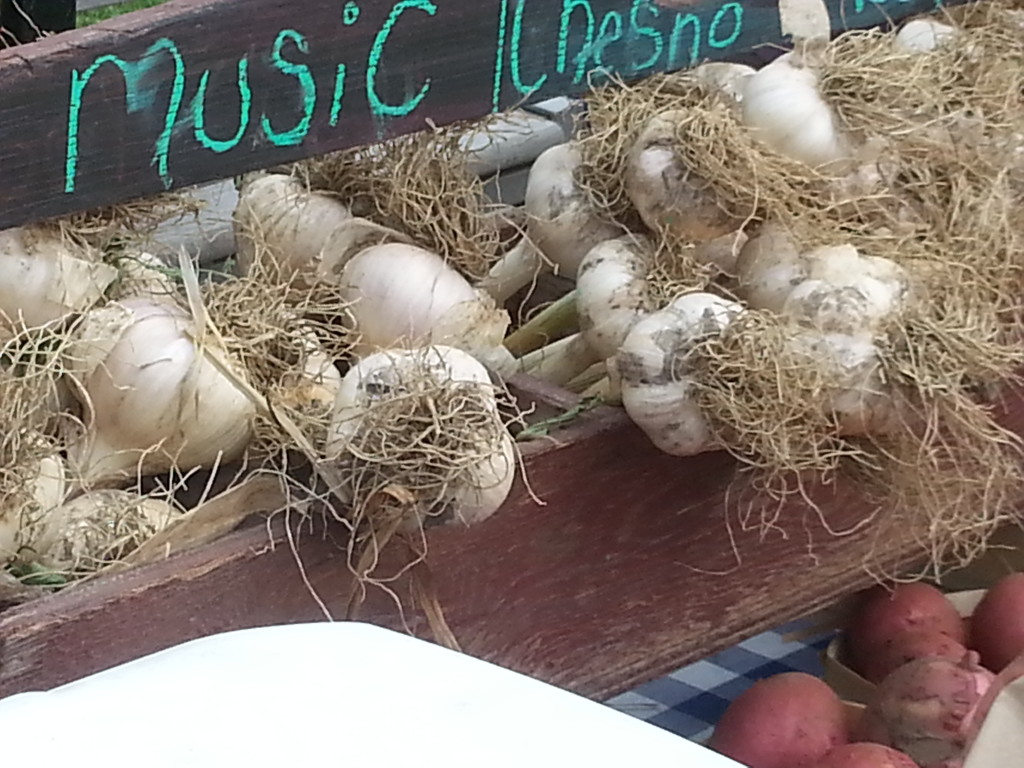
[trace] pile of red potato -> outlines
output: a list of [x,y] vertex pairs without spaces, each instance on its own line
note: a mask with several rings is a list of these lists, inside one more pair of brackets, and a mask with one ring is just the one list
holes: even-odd
[[1024,652],[1024,572],[1005,577],[987,591],[971,617],[965,619],[939,589],[919,583],[870,590],[844,634],[851,666],[877,687],[864,710],[844,703],[824,681],[804,673],[785,673],[759,681],[734,701],[718,724],[708,746],[750,768],[960,768],[966,755],[967,739],[980,700],[994,682],[995,675]]

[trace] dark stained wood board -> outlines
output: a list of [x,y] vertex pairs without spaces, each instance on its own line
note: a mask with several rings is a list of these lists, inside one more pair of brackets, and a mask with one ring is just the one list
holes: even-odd
[[[0,52],[0,228],[153,194],[422,129],[430,123],[446,124],[554,96],[578,94],[607,72],[628,79],[688,67],[703,60],[731,58],[781,42],[775,0],[353,0],[331,3],[314,0],[172,0],[162,5]],[[827,0],[836,29],[872,26],[936,7],[936,0]]]
[[[756,530],[741,532],[732,517],[738,564],[729,543],[726,490],[738,488],[735,462],[719,452],[682,460],[658,453],[619,410],[602,407],[586,413],[578,422],[524,449],[527,477],[542,506],[519,483],[502,509],[490,520],[471,529],[438,529],[431,532],[429,562],[448,621],[466,652],[591,697],[605,698],[790,619],[829,604],[870,581],[861,564],[876,543],[871,528],[838,539],[825,532],[814,514],[790,507],[779,520],[782,533],[761,537]],[[264,525],[242,530],[212,544],[159,563],[95,581],[0,615],[0,696],[31,689],[44,689],[192,638],[244,627],[325,619],[300,575],[280,524],[270,537]],[[301,536],[298,547],[309,584],[335,617],[342,617],[351,582],[340,547],[341,531]],[[856,526],[867,511],[848,488],[818,495],[833,529]],[[893,567],[911,566],[920,557],[911,529],[874,552]],[[401,625],[394,605],[379,592],[372,592],[359,618],[398,629]],[[571,395],[539,385],[532,396],[548,406],[572,406]],[[1024,432],[1024,398],[1015,392],[1003,423]],[[416,633],[427,632],[421,616],[409,616]]]

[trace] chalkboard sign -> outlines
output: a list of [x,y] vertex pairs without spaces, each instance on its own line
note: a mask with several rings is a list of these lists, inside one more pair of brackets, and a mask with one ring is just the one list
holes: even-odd
[[[782,43],[775,0],[287,0],[172,0],[164,5],[0,53],[0,227],[102,205],[402,134],[555,96],[582,93],[592,81],[611,74],[634,79]],[[935,0],[827,0],[835,29],[867,27],[935,8]]]

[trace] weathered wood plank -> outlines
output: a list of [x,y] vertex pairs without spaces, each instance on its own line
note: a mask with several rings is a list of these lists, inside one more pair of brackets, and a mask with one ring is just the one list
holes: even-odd
[[[690,2],[640,0],[352,0],[345,3],[287,0],[172,0],[164,5],[0,53],[0,228],[232,175],[439,124],[478,117],[517,103],[582,92],[593,72],[608,71],[630,79],[780,43],[775,0],[694,0]],[[934,7],[936,0],[828,0],[836,28],[869,26]]]
[[[891,564],[908,565],[919,557],[912,529],[879,543],[871,527],[837,538],[825,531],[818,516],[800,507],[784,510],[775,532],[762,537],[758,530],[740,530],[732,500],[744,487],[733,461],[719,452],[683,460],[656,452],[620,411],[603,407],[557,435],[557,441],[532,444],[525,458],[530,485],[540,505],[520,482],[496,516],[474,528],[431,531],[429,561],[448,620],[466,652],[592,697],[607,697],[789,619],[824,606],[870,581],[861,564],[870,552]],[[237,628],[324,618],[303,580],[280,526],[274,530],[274,550],[265,528],[259,525],[165,562],[103,579],[8,612],[0,618],[0,696],[24,690],[46,688],[192,638]],[[298,549],[310,586],[335,617],[342,617],[351,584],[337,529],[300,537]],[[836,488],[817,495],[832,530],[851,529],[868,513],[852,488]],[[373,590],[360,618],[397,629],[401,624],[393,602]],[[1024,398],[1016,392],[1004,424],[1024,432]],[[569,404],[570,398],[545,391],[538,399]],[[422,617],[409,615],[414,631],[425,633]]]

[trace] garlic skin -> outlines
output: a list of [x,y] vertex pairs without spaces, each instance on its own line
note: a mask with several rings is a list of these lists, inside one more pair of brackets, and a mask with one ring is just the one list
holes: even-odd
[[361,339],[354,353],[360,355],[401,345],[441,344],[458,347],[499,365],[503,372],[511,357],[502,357],[499,351],[510,321],[509,313],[495,307],[490,297],[479,292],[437,254],[418,247],[399,243],[387,243],[365,249],[350,259],[343,269],[339,280],[343,295],[351,304],[349,312]]
[[742,120],[754,136],[778,153],[815,168],[830,165],[850,158],[850,150],[847,139],[840,133],[833,112],[818,91],[816,74],[793,54],[786,54],[776,59],[743,81],[741,112]]
[[286,277],[317,265],[327,240],[335,227],[351,218],[348,208],[330,196],[309,191],[296,179],[284,174],[263,174],[249,177],[241,187],[233,219],[237,249],[236,257],[239,274],[248,276],[262,247],[270,248],[275,258],[282,259],[277,265]]
[[[338,391],[327,442],[327,455],[342,458],[359,436],[364,416],[374,403],[394,392],[401,392],[404,381],[427,370],[433,382],[442,387],[454,383],[475,385],[486,396],[488,413],[494,418],[487,432],[480,435],[480,448],[487,454],[464,470],[459,482],[450,485],[445,500],[446,510],[440,520],[452,519],[466,525],[479,523],[491,516],[507,499],[515,476],[516,457],[514,444],[502,421],[488,372],[475,358],[458,349],[441,344],[409,350],[382,350],[360,360],[345,374]],[[409,533],[419,530],[428,518],[418,509],[403,522],[400,530]]]
[[160,258],[147,251],[128,252],[117,260],[118,278],[108,296],[114,300],[136,297],[175,297],[178,293],[178,287],[174,280],[167,274],[166,266]]
[[613,361],[621,390],[622,405],[632,420],[659,450],[672,455],[689,456],[711,449],[714,441],[709,424],[694,397],[695,382],[686,375],[685,354],[704,338],[721,333],[744,310],[741,305],[712,294],[699,292],[681,295],[664,308],[641,319],[630,330]]
[[904,24],[894,38],[894,45],[897,50],[908,53],[926,53],[934,50],[954,39],[958,33],[955,27],[930,19],[915,19]]
[[685,168],[678,158],[676,148],[676,126],[687,118],[682,110],[670,110],[659,113],[649,120],[628,155],[624,173],[624,190],[646,226],[655,232],[666,231],[690,244],[701,244],[732,233],[742,226],[743,220],[728,214],[719,207],[711,184]]
[[[3,505],[0,509],[0,563],[7,563],[19,557],[22,548],[31,543],[26,540],[25,532],[35,521],[45,519],[53,509],[62,504],[67,493],[68,484],[64,462],[58,456],[49,456],[38,461],[34,477],[29,483],[30,493],[26,500],[10,494],[3,499]],[[19,503],[25,503],[24,508],[19,508]]]
[[493,266],[489,273],[478,283],[478,287],[492,296],[500,305],[521,288],[529,284],[540,272],[553,267],[560,274],[574,278],[583,258],[593,245],[621,234],[621,230],[593,207],[585,190],[580,187],[576,178],[582,164],[582,155],[577,145],[570,142],[550,147],[538,156],[531,167],[526,186],[524,204],[527,216],[526,237]]
[[60,237],[43,229],[32,227],[20,227],[0,231],[0,338],[5,337],[15,326],[37,327],[84,311],[101,300],[105,291],[119,276],[115,268],[100,261],[97,254],[65,244]]
[[[140,473],[155,474],[176,467],[184,471],[238,458],[251,438],[256,409],[251,399],[210,360],[213,356],[228,367],[226,355],[209,336],[198,346],[193,318],[183,309],[167,301],[131,298],[91,311],[83,319],[66,354],[66,369],[77,384],[76,393],[87,413],[85,433],[69,447],[69,459],[86,487],[99,487]],[[235,369],[232,373],[241,382],[245,375]]]

